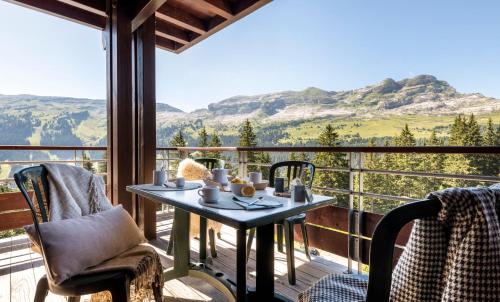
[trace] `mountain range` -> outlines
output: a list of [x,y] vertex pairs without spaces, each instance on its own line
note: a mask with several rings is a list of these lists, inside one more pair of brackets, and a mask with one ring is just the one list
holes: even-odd
[[[420,75],[415,77],[397,81],[389,78],[376,84],[353,90],[339,91],[328,91],[313,87],[300,91],[284,91],[251,96],[236,96],[211,104],[207,108],[186,112],[163,103],[157,103],[157,127],[158,145],[167,145],[175,132],[182,130],[190,145],[195,145],[200,127],[205,126],[209,133],[218,132],[226,146],[237,144],[239,127],[244,120],[249,119],[254,123],[261,145],[313,144],[321,129],[328,123],[332,123],[346,143],[363,144],[370,137],[384,137],[396,135],[406,122],[414,130],[417,137],[426,137],[434,129],[443,137],[456,114],[475,114],[482,125],[490,117],[498,124],[500,120],[500,100],[477,93],[461,93],[446,82],[431,75]],[[4,133],[0,137],[0,144],[63,145],[106,145],[106,102],[102,100],[26,95],[0,95],[0,130]]]

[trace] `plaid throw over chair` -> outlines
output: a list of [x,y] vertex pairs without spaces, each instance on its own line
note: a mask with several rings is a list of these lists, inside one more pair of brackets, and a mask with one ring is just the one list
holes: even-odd
[[[371,274],[370,283],[351,275],[327,275],[299,296],[300,302],[335,301],[382,301],[387,300],[399,302],[428,301],[500,301],[500,228],[498,216],[500,212],[500,183],[489,188],[453,188],[431,193],[428,198],[439,200],[441,205],[438,215],[417,220],[414,224],[410,238],[392,274],[392,283],[389,276],[390,293],[381,300],[379,294],[376,299],[370,288],[381,286],[380,281]],[[371,257],[371,263],[375,258]]]

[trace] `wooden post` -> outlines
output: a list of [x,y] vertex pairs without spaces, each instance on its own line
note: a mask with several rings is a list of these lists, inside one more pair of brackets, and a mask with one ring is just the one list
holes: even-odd
[[105,37],[107,61],[107,83],[108,117],[108,169],[110,177],[109,182],[111,186],[111,199],[114,204],[120,204],[136,219],[136,206],[134,196],[126,191],[126,186],[135,183],[134,150],[135,145],[133,128],[134,112],[134,106],[132,94],[132,56],[131,47],[132,43],[131,24],[128,5],[126,1],[107,0],[108,21],[104,33]]
[[[136,132],[136,169],[137,173],[136,178],[138,183],[152,183],[152,171],[156,169],[156,107],[155,84],[155,18],[153,14],[133,33],[134,43],[133,54],[134,52],[134,88],[135,106],[136,110],[135,115],[134,128]],[[147,239],[156,239],[156,203],[141,198],[138,203],[138,224],[143,230]]]

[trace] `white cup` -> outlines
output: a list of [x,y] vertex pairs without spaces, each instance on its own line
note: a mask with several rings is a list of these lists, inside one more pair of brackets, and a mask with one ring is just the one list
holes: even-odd
[[176,187],[180,188],[185,186],[185,178],[183,177],[177,177],[174,181],[174,182],[176,186]]
[[156,186],[163,186],[166,180],[166,172],[163,170],[157,170],[153,171],[153,184]]
[[260,172],[250,172],[249,175],[249,180],[253,183],[255,184],[263,182],[262,181],[262,173]]
[[206,186],[198,190],[198,193],[202,198],[205,203],[214,203],[218,201],[219,197],[219,188],[215,186]]

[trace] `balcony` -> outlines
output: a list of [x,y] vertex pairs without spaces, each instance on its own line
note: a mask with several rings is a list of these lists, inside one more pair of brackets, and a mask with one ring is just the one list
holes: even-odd
[[[469,185],[486,185],[500,181],[500,177],[493,175],[448,174],[441,171],[428,170],[410,171],[406,169],[397,170],[373,164],[373,156],[405,155],[421,161],[433,156],[465,156],[487,158],[497,157],[498,147],[271,147],[253,148],[233,147],[211,148],[184,148],[166,147],[157,149],[156,165],[168,167],[169,174],[174,175],[176,164],[183,158],[206,152],[227,158],[226,164],[234,174],[245,175],[249,169],[259,169],[265,174],[270,164],[248,163],[248,152],[269,152],[273,161],[285,160],[292,153],[305,152],[312,158],[319,153],[338,154],[343,165],[318,167],[318,175],[337,175],[344,180],[339,187],[331,187],[315,182],[314,190],[323,194],[330,194],[337,197],[337,204],[308,213],[307,224],[314,259],[310,263],[300,249],[300,236],[296,237],[296,254],[297,285],[288,285],[286,273],[286,259],[284,254],[276,252],[275,282],[277,292],[295,301],[299,293],[321,277],[331,272],[365,273],[369,271],[368,257],[371,235],[382,215],[399,204],[423,198],[425,193],[452,184]],[[0,162],[2,170],[11,172],[2,173],[1,185],[7,192],[0,194],[0,229],[4,238],[0,239],[0,300],[32,301],[36,281],[44,272],[42,259],[31,251],[27,238],[18,229],[31,221],[25,202],[12,184],[12,171],[21,167],[52,161],[83,166],[106,177],[107,173],[106,147],[58,147],[0,146],[0,152],[10,152],[17,160]],[[222,295],[215,289],[205,283],[188,277],[167,282],[164,291],[167,301],[223,301]],[[222,227],[222,240],[217,240],[218,257],[212,259],[214,268],[234,277],[235,257],[235,231],[228,227]],[[165,267],[171,266],[173,258],[164,252],[171,230],[172,212],[157,207],[156,238],[150,242],[157,247]],[[408,238],[411,225],[407,225],[399,235],[396,248],[396,257],[400,254]],[[255,254],[253,250],[248,266],[250,286],[255,284]],[[382,188],[373,184],[379,177],[392,179],[393,187]],[[198,239],[192,239],[191,258],[198,259]],[[50,295],[49,301],[63,301],[60,297]],[[40,161],[32,158],[45,158]]]

